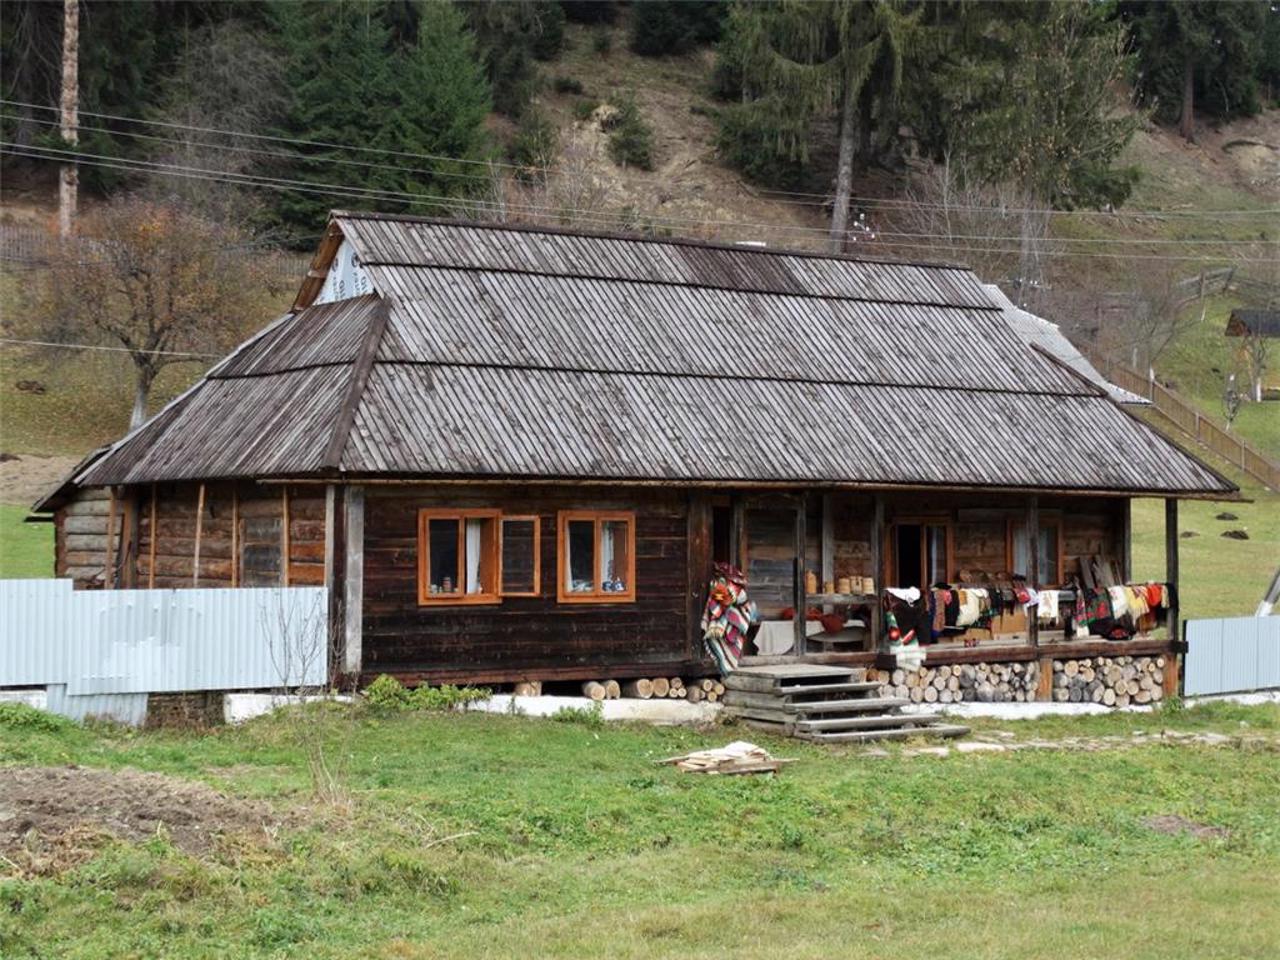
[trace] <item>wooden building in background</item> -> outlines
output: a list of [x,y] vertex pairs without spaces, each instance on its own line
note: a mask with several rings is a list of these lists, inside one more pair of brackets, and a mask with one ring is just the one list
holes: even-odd
[[[883,588],[991,582],[1018,572],[1033,586],[1131,577],[1130,500],[1158,496],[1167,501],[1169,577],[1177,581],[1177,500],[1236,496],[1236,487],[1125,410],[1091,369],[1082,372],[1024,334],[969,270],[951,266],[893,263],[735,246],[336,212],[291,311],[249,340],[143,425],[95,457],[38,508],[55,514],[59,573],[100,588],[328,584],[339,651],[337,673],[459,683],[707,672],[699,622],[715,561],[742,565],[764,620],[777,624],[788,609],[865,610],[865,636],[825,637],[796,616],[784,654],[871,664],[886,646],[878,599]],[[1031,660],[1050,642],[1062,651],[1171,649],[1172,631],[1108,645],[1101,638],[1043,635],[1033,617],[944,643],[929,658]]]

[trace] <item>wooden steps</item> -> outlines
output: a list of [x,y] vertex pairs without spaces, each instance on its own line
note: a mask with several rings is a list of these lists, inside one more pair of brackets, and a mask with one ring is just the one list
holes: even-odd
[[822,733],[797,733],[792,735],[798,739],[821,742],[839,742],[848,743],[884,740],[902,740],[925,736],[936,738],[955,738],[969,734],[969,728],[961,725],[935,725],[922,728],[897,728],[885,730],[865,730]]
[[938,714],[903,714],[900,709],[911,701],[876,696],[881,684],[865,680],[866,670],[797,661],[783,664],[742,667],[725,678],[724,712],[741,719],[745,725],[782,735],[820,742],[851,742],[918,737],[956,737],[968,733],[968,728],[944,723]]

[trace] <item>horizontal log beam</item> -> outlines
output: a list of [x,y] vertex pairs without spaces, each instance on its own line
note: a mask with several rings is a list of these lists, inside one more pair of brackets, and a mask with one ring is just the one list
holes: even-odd
[[715,673],[715,664],[710,661],[683,660],[645,663],[641,664],[631,663],[562,666],[556,667],[502,667],[486,668],[408,667],[400,668],[391,666],[381,669],[367,669],[361,673],[361,686],[366,685],[383,672],[409,686],[428,684],[480,685],[542,680],[629,679],[639,677],[701,676]]

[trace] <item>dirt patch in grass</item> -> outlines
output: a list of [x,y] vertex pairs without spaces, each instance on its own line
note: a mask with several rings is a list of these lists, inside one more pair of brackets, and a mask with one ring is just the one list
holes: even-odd
[[1143,825],[1152,830],[1165,834],[1174,835],[1186,833],[1201,839],[1226,839],[1229,835],[1229,831],[1225,828],[1200,823],[1178,815],[1170,814],[1145,817],[1142,821]]
[[126,770],[116,771],[70,767],[17,767],[0,769],[0,853],[12,861],[32,865],[57,860],[66,866],[85,858],[99,842],[109,837],[140,842],[163,832],[176,847],[191,855],[206,853],[219,838],[236,834],[270,835],[281,823],[281,818],[263,804],[228,797],[205,785],[157,774]]
[[79,458],[68,456],[56,456],[46,457],[10,454],[10,459],[0,459],[0,502],[29,506],[42,496],[50,492],[76,465]]

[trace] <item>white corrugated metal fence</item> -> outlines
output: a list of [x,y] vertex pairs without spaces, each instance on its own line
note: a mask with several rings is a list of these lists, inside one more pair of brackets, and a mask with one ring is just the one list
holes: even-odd
[[1280,688],[1280,616],[1244,617],[1207,620],[1191,620],[1186,623],[1186,638],[1188,646],[1184,667],[1184,691],[1187,696],[1242,692]]
[[88,714],[91,699],[115,719],[136,723],[148,693],[312,687],[325,685],[328,665],[327,592],[322,588],[271,588],[75,591],[69,580],[0,580],[0,688],[48,686],[50,709],[79,719]]

